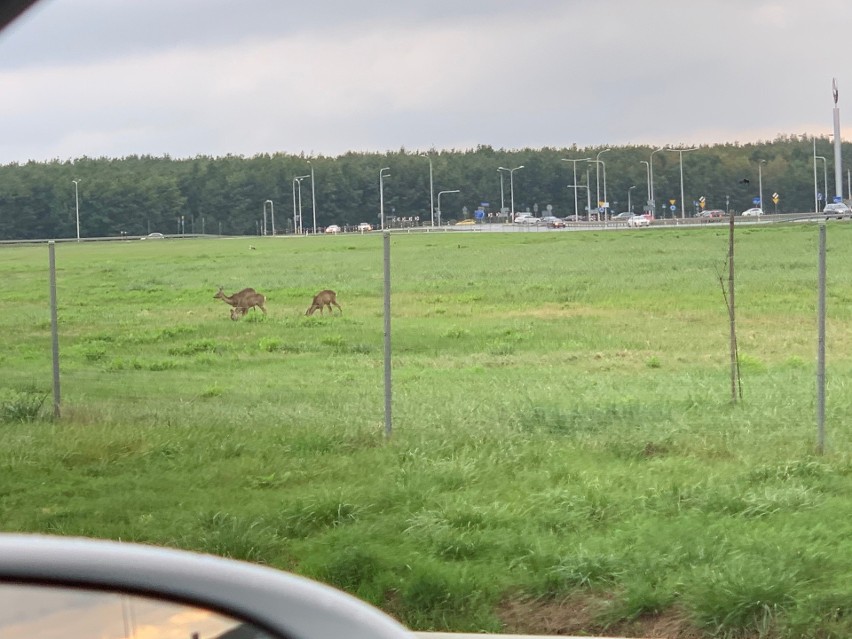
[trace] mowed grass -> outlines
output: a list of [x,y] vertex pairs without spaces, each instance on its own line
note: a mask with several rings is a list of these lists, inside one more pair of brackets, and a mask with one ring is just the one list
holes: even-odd
[[[852,464],[849,453],[852,416],[850,327],[852,226],[839,222],[828,228],[827,451],[816,453],[817,226],[765,226],[736,230],[737,317],[743,400],[731,403],[727,313],[719,277],[727,278],[727,228],[573,233],[393,235],[392,239],[393,436],[384,439],[382,235],[61,244],[56,246],[63,417],[53,421],[47,246],[0,248],[3,295],[0,408],[0,529],[140,541],[208,552],[289,569],[340,587],[382,608],[418,630],[730,637],[846,637],[852,630]],[[266,295],[269,313],[231,322],[228,306],[212,298],[220,284],[229,293],[250,285]],[[304,317],[313,295],[326,287],[336,291],[344,314]]]

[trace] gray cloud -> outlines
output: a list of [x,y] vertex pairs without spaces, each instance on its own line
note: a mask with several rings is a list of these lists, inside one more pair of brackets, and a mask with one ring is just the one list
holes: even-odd
[[831,131],[831,78],[839,77],[842,104],[848,55],[842,47],[816,46],[832,25],[851,24],[852,4],[833,0],[818,0],[805,4],[792,0],[699,0],[677,3],[660,0],[533,0],[523,3],[499,0],[319,1],[304,3],[275,0],[169,0],[48,0],[0,36],[0,78],[5,96],[0,108],[0,162],[167,153],[175,157],[272,152],[331,154],[394,149],[468,148],[483,144],[506,148],[577,145],[742,142],[800,133],[824,135]]

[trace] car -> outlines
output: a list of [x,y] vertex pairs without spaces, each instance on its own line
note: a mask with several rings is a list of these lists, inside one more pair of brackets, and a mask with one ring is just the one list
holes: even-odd
[[838,218],[845,216],[852,218],[852,209],[846,204],[841,202],[839,203],[830,203],[825,206],[823,213],[827,216],[832,216]]
[[529,213],[520,213],[515,216],[514,223],[519,224],[536,225],[541,223],[541,219],[535,217]]
[[341,232],[341,228],[337,225],[333,224],[326,227],[325,232],[327,234],[336,234]]
[[73,537],[0,533],[0,636],[41,637],[209,637],[250,639],[346,637],[350,639],[412,639],[413,634],[389,615],[347,593],[309,579],[258,564],[152,545]]
[[150,233],[146,236],[144,236],[140,238],[141,240],[152,239],[164,239],[165,237],[162,233],[156,232],[152,232],[154,233]]
[[645,227],[650,226],[650,219],[646,215],[642,214],[638,214],[630,217],[627,221],[627,225],[630,227]]
[[628,211],[624,211],[626,212],[621,212],[611,218],[612,221],[626,221],[630,219],[634,214]]
[[473,219],[462,219],[464,220],[457,221],[455,225],[458,226],[475,225],[476,221]]
[[359,232],[372,231],[372,227],[369,223],[363,222],[358,224],[357,229]]
[[545,216],[540,219],[540,223],[546,225],[551,228],[563,228],[566,226],[564,220],[555,216],[549,215],[550,216]]
[[701,218],[718,218],[725,217],[726,215],[725,211],[716,209],[702,211],[695,216]]
[[747,217],[758,217],[764,214],[762,208],[755,207],[746,210],[741,213],[742,216]]

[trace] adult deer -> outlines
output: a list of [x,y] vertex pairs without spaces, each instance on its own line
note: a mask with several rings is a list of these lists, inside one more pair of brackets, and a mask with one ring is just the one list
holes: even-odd
[[331,290],[323,290],[314,296],[311,306],[306,311],[305,315],[312,315],[316,310],[320,310],[321,316],[323,313],[324,307],[328,307],[329,312],[333,313],[332,305],[336,306],[342,315],[342,309],[336,300],[336,293]]
[[213,299],[221,299],[228,304],[234,307],[231,311],[231,319],[236,320],[238,316],[244,316],[250,308],[257,307],[266,315],[266,310],[264,306],[266,299],[264,295],[259,293],[254,288],[246,288],[229,296],[225,294],[222,287],[219,288]]

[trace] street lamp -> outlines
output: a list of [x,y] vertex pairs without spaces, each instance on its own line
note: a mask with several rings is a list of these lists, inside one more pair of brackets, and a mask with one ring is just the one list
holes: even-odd
[[420,157],[423,157],[427,159],[429,163],[430,194],[430,206],[431,224],[434,228],[434,217],[435,205],[434,198],[433,175],[433,166],[432,161],[430,156],[426,154],[420,154]]
[[384,168],[380,169],[379,175],[380,197],[380,219],[381,229],[384,230],[384,210],[383,187],[383,178],[391,176],[389,173],[385,175],[384,171],[389,171],[389,166]]
[[500,183],[501,205],[501,218],[505,209],[504,194],[504,189],[503,172],[498,169],[498,173],[500,177]]
[[564,158],[560,161],[573,162],[573,182],[572,186],[574,191],[574,221],[576,222],[578,218],[578,199],[577,190],[578,186],[577,184],[576,163],[582,161],[590,161],[592,158],[572,159],[566,159]]
[[514,221],[515,211],[514,195],[513,186],[513,175],[514,171],[524,168],[524,166],[523,165],[510,169],[503,167],[498,167],[498,170],[503,171],[508,171],[510,175],[510,199],[512,212],[511,213],[510,221]]
[[665,147],[661,147],[651,152],[649,160],[649,204],[652,210],[652,217],[656,217],[656,211],[655,198],[653,174],[653,155],[665,149]]
[[266,205],[269,204],[270,209],[271,219],[272,235],[275,236],[274,206],[273,201],[268,199],[264,203],[263,213],[264,231],[264,236],[266,233]]
[[650,206],[651,193],[650,188],[650,163],[647,161],[640,161],[640,163],[645,164],[646,168],[646,186],[647,184],[646,193],[647,193],[646,200]]
[[[827,194],[827,161],[825,157],[821,156],[815,155],[815,160],[819,159],[823,160],[824,166],[824,188],[823,193],[824,203],[828,205]],[[818,205],[817,207],[817,213],[818,211]]]
[[638,188],[634,185],[629,187],[628,192],[628,206],[627,210],[632,214],[631,193],[633,189]]
[[[440,199],[442,194],[451,193],[458,193],[461,191],[457,189],[458,190],[447,190],[438,192],[437,207],[438,221],[439,227],[441,223],[441,210]],[[521,168],[523,167],[518,167]]]
[[76,227],[77,241],[80,242],[80,232],[79,209],[78,184],[80,180],[76,179],[71,181],[75,184],[75,196],[76,218]]
[[596,156],[596,194],[598,206],[600,207],[600,172],[598,168],[598,164],[603,166],[603,184],[604,186],[603,191],[604,201],[608,202],[607,198],[606,183],[606,176],[605,163],[599,159],[602,153],[611,151],[610,147],[598,152]]
[[[302,230],[301,192],[301,180],[311,177],[308,174],[303,176],[297,176],[293,178],[293,198],[294,220],[294,234],[301,234]],[[298,190],[298,206],[297,203],[297,188]]]
[[[306,160],[310,167],[311,190],[312,200],[313,230],[313,232],[316,236],[317,231],[316,216],[316,204],[315,189],[314,168],[310,160]],[[273,220],[273,235],[275,234],[274,229],[274,217]]]
[[668,150],[679,153],[680,171],[681,202],[681,218],[684,219],[685,217],[685,202],[683,174],[683,153],[686,152],[697,150],[697,146],[692,148],[684,149],[666,149]]
[[766,160],[762,159],[758,161],[759,181],[759,205],[762,210],[764,209],[763,193],[762,178],[762,164],[766,163]]

